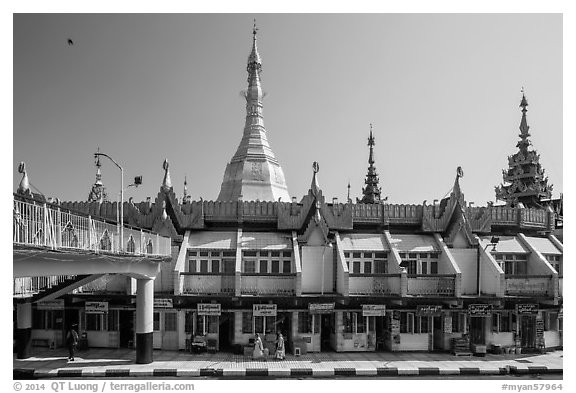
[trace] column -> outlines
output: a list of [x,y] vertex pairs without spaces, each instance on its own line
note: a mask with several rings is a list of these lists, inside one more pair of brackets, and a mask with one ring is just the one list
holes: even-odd
[[16,336],[17,358],[20,359],[25,359],[31,356],[31,341],[32,319],[32,305],[29,303],[17,303],[17,325]]
[[136,363],[141,364],[150,364],[153,360],[153,313],[154,291],[154,279],[137,279],[136,329]]

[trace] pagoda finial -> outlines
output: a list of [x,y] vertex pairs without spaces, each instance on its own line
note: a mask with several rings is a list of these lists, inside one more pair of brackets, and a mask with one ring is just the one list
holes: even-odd
[[[97,202],[101,203],[107,201],[108,199],[105,187],[103,186],[101,170],[100,155],[96,154],[95,157],[95,165],[97,169],[96,172],[96,178],[95,182],[92,187],[88,197],[88,202]],[[99,154],[99,146],[97,151]]]
[[32,193],[30,189],[30,185],[26,169],[25,162],[20,162],[18,169],[18,172],[22,174],[23,176],[21,180],[18,188],[17,191],[18,194],[24,194],[22,195],[32,196]]
[[320,189],[319,182],[318,184],[317,174],[319,171],[319,166],[318,162],[315,161],[312,166],[313,170],[313,176],[311,184],[311,189],[312,193],[314,196],[318,196]]
[[373,149],[375,144],[375,139],[373,136],[373,127],[371,122],[370,124],[370,132],[368,140],[369,152],[369,157],[368,161],[369,163],[368,172],[365,181],[366,187],[362,189],[363,195],[362,199],[357,201],[363,203],[380,203],[381,190],[379,186],[379,181],[375,166],[374,165],[375,162]]
[[347,187],[347,202],[349,203],[353,202],[352,201],[350,197],[350,189],[351,187],[350,182],[349,180]]
[[165,171],[165,175],[163,180],[162,189],[166,191],[172,188],[170,175],[169,170],[169,163],[167,159],[165,159],[163,163],[163,168]]

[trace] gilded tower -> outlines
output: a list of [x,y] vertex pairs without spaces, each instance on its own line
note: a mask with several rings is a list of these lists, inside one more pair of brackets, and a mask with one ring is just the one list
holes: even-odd
[[260,80],[260,75],[262,68],[262,63],[257,47],[257,29],[254,23],[252,49],[247,61],[248,87],[244,95],[246,100],[246,118],[243,136],[236,152],[231,161],[227,164],[220,192],[217,201],[234,201],[241,197],[243,200],[278,201],[288,202],[290,199],[283,171],[268,143],[262,114],[263,104],[263,93]]
[[502,171],[504,184],[495,187],[496,199],[498,200],[505,201],[507,205],[512,207],[523,206],[527,208],[538,207],[542,207],[542,199],[551,199],[552,185],[548,185],[548,178],[544,176],[544,171],[539,162],[540,157],[535,150],[529,149],[531,145],[529,129],[526,116],[528,103],[523,91],[522,99],[520,105],[522,109],[522,117],[520,125],[520,139],[517,144],[518,152],[508,157],[509,168]]

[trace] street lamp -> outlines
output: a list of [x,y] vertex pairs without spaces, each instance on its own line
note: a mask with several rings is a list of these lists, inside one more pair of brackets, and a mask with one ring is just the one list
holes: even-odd
[[[478,244],[477,263],[477,288],[478,296],[482,295],[481,294],[481,274],[480,253],[480,243]],[[496,251],[496,246],[498,243],[500,239],[496,236],[492,236],[490,243],[486,244],[483,249],[484,252],[489,246],[493,246],[492,247],[491,253],[492,252]]]
[[123,169],[113,158],[106,154],[99,152],[94,153],[95,160],[100,156],[106,157],[114,163],[120,170],[121,175],[120,198],[120,235],[120,244],[119,251],[123,251],[123,239],[124,227],[123,204],[123,196],[124,188],[123,173]]

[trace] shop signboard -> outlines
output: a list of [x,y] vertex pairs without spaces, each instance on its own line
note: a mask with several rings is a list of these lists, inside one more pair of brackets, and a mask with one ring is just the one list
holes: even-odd
[[492,314],[492,310],[493,306],[490,304],[470,304],[468,307],[468,311],[470,316],[475,317],[488,317]]
[[333,312],[334,311],[335,303],[310,303],[309,306],[309,313],[314,314],[328,314]]
[[173,300],[168,298],[155,298],[154,301],[154,308],[173,308]]
[[362,308],[363,316],[385,316],[386,309],[386,305],[362,305]]
[[102,314],[108,312],[108,302],[97,302],[91,301],[93,302],[85,302],[85,312],[88,313],[93,313]]
[[538,304],[517,304],[516,307],[516,313],[520,315],[537,315],[538,313]]
[[539,348],[544,348],[545,346],[544,331],[544,320],[540,319],[536,319],[536,343]]
[[256,316],[276,316],[277,314],[277,305],[275,304],[254,304],[253,307],[253,315]]
[[57,299],[53,300],[46,300],[37,302],[37,309],[40,310],[60,310],[64,309],[64,299]]
[[419,305],[421,306],[417,306],[417,314],[421,316],[435,316],[440,315],[440,314],[442,310],[442,306],[440,305]]
[[221,305],[216,303],[201,303],[197,304],[197,309],[198,315],[220,316],[221,314]]

